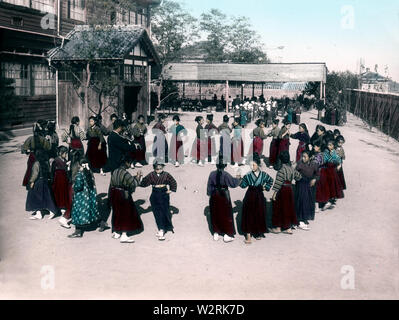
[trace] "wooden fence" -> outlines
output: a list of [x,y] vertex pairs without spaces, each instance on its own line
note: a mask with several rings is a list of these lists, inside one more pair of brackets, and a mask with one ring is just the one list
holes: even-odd
[[399,95],[386,93],[378,93],[355,90],[345,90],[343,97],[344,103],[346,106],[347,110],[360,118],[368,124],[371,128],[375,127],[392,138],[399,140]]

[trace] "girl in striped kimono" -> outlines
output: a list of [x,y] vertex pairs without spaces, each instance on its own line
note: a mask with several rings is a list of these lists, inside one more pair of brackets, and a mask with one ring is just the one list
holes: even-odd
[[251,236],[254,236],[256,240],[261,240],[268,231],[266,220],[266,199],[263,192],[270,190],[273,184],[273,179],[267,173],[260,170],[261,166],[261,162],[259,157],[255,156],[251,164],[250,163],[252,171],[246,175],[244,177],[240,185],[243,189],[248,188],[243,202],[241,228],[246,237],[245,242],[247,244],[251,244]]
[[273,138],[271,144],[270,142],[269,162],[269,166],[272,170],[275,163],[276,165],[279,149],[279,138],[280,128],[278,127],[280,120],[278,119],[274,119],[272,125],[272,130],[269,132],[268,137],[272,137]]
[[80,152],[83,157],[84,155],[84,147],[82,141],[84,141],[86,138],[85,132],[79,127],[80,121],[79,117],[73,117],[71,121],[71,126],[70,124],[69,130],[64,130],[64,131],[61,137],[63,142],[68,143],[70,152],[73,150],[76,150]]
[[226,243],[233,241],[236,233],[235,231],[233,215],[233,210],[229,190],[229,188],[237,188],[240,184],[240,178],[234,178],[228,173],[223,170],[228,166],[221,161],[217,166],[217,171],[212,172],[209,177],[207,187],[207,194],[210,198],[210,213],[212,228],[214,236],[214,240],[218,242],[220,234],[224,236],[223,240]]
[[274,194],[273,195],[273,215],[272,222],[274,227],[272,232],[277,234],[283,232],[283,233],[293,235],[292,228],[298,225],[295,206],[294,194],[292,184],[293,180],[299,181],[302,177],[301,174],[292,167],[288,151],[283,151],[279,157],[282,165],[277,174],[275,183],[273,187]]
[[278,154],[279,156],[282,152],[287,151],[289,154],[290,142],[290,136],[291,122],[285,121],[284,125],[281,129],[279,133],[279,150]]
[[104,176],[103,168],[107,162],[107,154],[106,143],[102,132],[100,128],[97,124],[97,119],[92,115],[89,119],[89,129],[87,130],[86,137],[88,141],[88,145],[86,157],[88,159],[91,170],[96,173],[100,173]]
[[174,125],[168,130],[172,133],[172,137],[170,145],[170,159],[174,162],[176,167],[180,167],[180,164],[184,164],[184,157],[185,159],[184,151],[184,147],[182,139],[183,135],[187,135],[187,132],[185,128],[180,124],[180,120],[179,116],[175,116],[173,117]]
[[153,166],[154,167],[154,171],[145,177],[139,185],[144,188],[152,186],[152,193],[150,199],[151,205],[158,229],[158,233],[156,235],[160,241],[164,241],[166,232],[174,232],[174,228],[172,222],[172,215],[170,209],[170,194],[177,191],[177,182],[170,174],[164,171],[165,164],[155,162]]
[[112,215],[112,219],[113,239],[120,239],[120,243],[133,243],[135,242],[131,235],[136,233],[143,229],[143,225],[132,197],[132,194],[140,184],[141,172],[138,172],[134,178],[126,169],[130,168],[133,161],[129,155],[126,155],[121,166],[112,173],[109,192],[109,198],[113,212]]
[[296,154],[296,163],[298,163],[301,159],[302,152],[304,152],[308,147],[309,141],[310,143],[310,138],[306,124],[303,123],[299,125],[299,132],[295,134],[290,136],[293,139],[299,140],[299,143]]
[[256,125],[258,127],[254,129],[252,134],[253,138],[253,154],[254,158],[256,153],[258,155],[258,157],[262,157],[263,153],[264,146],[264,142],[263,141],[268,137],[266,133],[264,132],[265,124],[264,120],[260,119],[256,121]]

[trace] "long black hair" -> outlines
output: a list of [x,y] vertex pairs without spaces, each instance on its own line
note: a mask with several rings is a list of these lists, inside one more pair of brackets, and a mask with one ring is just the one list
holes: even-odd
[[72,118],[70,128],[70,134],[73,139],[77,138],[74,128],[76,124],[80,122],[80,121],[79,117],[76,116]]
[[216,180],[216,184],[219,188],[221,185],[221,177],[223,172],[227,165],[224,163],[222,157],[221,159],[220,157],[219,162],[217,165],[217,171]]
[[39,163],[40,168],[40,172],[41,176],[45,179],[49,179],[50,175],[50,170],[49,166],[47,152],[46,154],[45,150],[39,149],[36,153],[36,159]]
[[[93,176],[91,171],[89,170],[91,169],[84,168],[83,173],[85,177],[87,183],[90,190],[93,190],[95,185],[94,182]],[[88,164],[88,160],[86,158],[82,158],[79,163],[81,167],[82,165]]]

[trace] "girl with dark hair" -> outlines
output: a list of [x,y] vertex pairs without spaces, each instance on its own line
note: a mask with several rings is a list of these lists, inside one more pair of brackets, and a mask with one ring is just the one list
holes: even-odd
[[99,212],[97,206],[97,201],[96,199],[97,195],[94,176],[90,170],[88,161],[84,158],[79,161],[79,170],[73,185],[73,193],[74,191],[71,216],[73,225],[75,225],[75,232],[67,237],[72,238],[81,238],[85,230],[92,225],[99,222],[100,218]]
[[184,164],[184,147],[182,139],[183,135],[186,135],[187,133],[186,129],[180,123],[180,119],[177,115],[173,117],[174,125],[168,130],[172,133],[172,137],[170,145],[170,159],[175,163],[175,167],[179,167],[181,165],[179,164]]
[[320,144],[321,149],[322,153],[325,149],[326,147],[326,130],[324,126],[320,125],[319,124],[316,128],[316,132],[315,133],[312,137],[310,141],[311,144],[314,145],[316,143]]
[[143,228],[143,225],[132,197],[132,194],[140,184],[140,182],[142,175],[139,171],[135,177],[134,177],[127,171],[130,167],[132,163],[131,157],[127,155],[124,158],[121,166],[112,173],[110,185],[109,198],[113,212],[112,217],[112,221],[113,239],[120,239],[120,243],[134,243],[134,239],[128,236],[128,234],[136,233]]
[[21,153],[29,155],[27,164],[27,168],[22,184],[24,187],[28,187],[30,176],[31,178],[33,164],[35,163],[36,159],[36,155],[37,151],[42,150],[46,152],[50,152],[52,147],[50,140],[45,138],[45,130],[43,122],[39,120],[33,127],[33,136],[31,136],[26,140],[21,148]]
[[242,128],[239,124],[239,118],[235,118],[233,125],[233,133],[231,147],[231,165],[236,168],[240,165],[244,165],[244,146],[242,136]]
[[229,125],[229,123],[230,119],[228,115],[224,115],[223,118],[223,122],[218,128],[218,130],[221,136],[220,137],[220,145],[219,156],[222,160],[223,158],[223,163],[227,164],[227,163],[231,162],[230,155],[231,157],[230,147],[231,149],[231,140],[230,136],[232,132],[232,130]]
[[210,113],[207,117],[205,129],[208,137],[208,150],[207,148],[208,163],[212,164],[212,165],[216,164],[215,160],[216,152],[215,135],[218,134],[218,129],[213,123],[214,116]]
[[55,204],[49,185],[50,177],[50,169],[46,152],[43,150],[36,150],[36,160],[32,167],[32,173],[30,177],[28,187],[29,187],[26,202],[26,211],[30,212],[34,212],[34,215],[29,219],[34,220],[41,220],[43,217],[43,211],[46,210],[50,212],[49,220],[55,217],[55,215],[59,214],[59,210]]
[[272,130],[269,132],[268,137],[272,137],[273,138],[271,144],[270,142],[269,161],[269,166],[272,170],[275,163],[276,165],[279,149],[279,137],[280,129],[278,126],[280,121],[279,119],[275,119],[272,123]]
[[290,136],[293,139],[299,140],[299,143],[296,154],[296,160],[297,164],[300,161],[302,153],[306,150],[308,145],[310,141],[310,138],[306,124],[303,123],[299,125],[299,132],[295,134]]
[[64,130],[63,134],[62,135],[62,141],[66,143],[68,143],[70,152],[73,150],[78,150],[81,154],[83,157],[84,153],[84,149],[82,141],[86,139],[85,132],[79,127],[80,121],[79,117],[74,117],[72,118],[71,123],[69,130]]
[[217,171],[214,171],[210,174],[207,185],[207,195],[211,198],[209,204],[212,229],[215,241],[219,241],[219,235],[223,235],[226,243],[233,241],[236,233],[234,225],[233,212],[229,188],[237,188],[240,184],[240,177],[234,178],[228,173],[224,171],[226,165],[221,160],[217,167]]
[[164,171],[164,164],[155,162],[153,165],[154,171],[145,177],[139,185],[144,188],[152,186],[152,193],[150,199],[150,201],[158,229],[158,233],[156,235],[160,241],[165,241],[165,234],[170,231],[174,233],[174,228],[172,222],[172,218],[170,208],[170,194],[177,191],[177,182],[170,174]]
[[197,123],[196,132],[196,138],[193,145],[191,154],[192,160],[192,161],[197,163],[199,166],[203,167],[205,162],[205,153],[207,153],[207,148],[206,144],[207,140],[206,133],[203,127],[204,121],[203,117],[199,116],[195,118],[195,122]]
[[140,149],[137,149],[133,154],[133,163],[137,168],[141,168],[146,165],[148,164],[146,160],[146,146],[145,135],[146,135],[148,131],[147,127],[145,123],[145,117],[141,114],[138,118],[138,122],[133,126],[132,132],[134,139],[134,143],[140,145]]
[[338,137],[342,135],[341,134],[340,130],[336,129],[333,131],[334,136],[334,140],[337,140]]
[[88,147],[86,156],[89,162],[90,168],[93,172],[97,173],[100,172],[104,176],[103,168],[107,162],[107,149],[105,140],[102,132],[100,128],[97,124],[97,119],[92,115],[89,119],[89,128],[86,135],[88,142]]
[[51,149],[49,153],[49,158],[55,159],[58,155],[59,138],[57,133],[56,130],[56,125],[55,121],[49,121],[47,125],[47,134],[50,138],[51,145]]
[[278,154],[280,155],[282,152],[287,151],[289,154],[290,140],[290,136],[291,122],[285,121],[284,120],[284,125],[281,129],[279,133],[279,150]]
[[58,157],[52,162],[51,169],[52,185],[52,189],[54,196],[55,203],[63,216],[69,208],[70,210],[71,198],[70,200],[71,190],[71,184],[68,178],[68,168],[67,164],[68,150],[66,147],[62,146],[58,148]]
[[296,182],[295,195],[295,206],[296,210],[297,218],[299,222],[299,228],[306,231],[310,230],[309,225],[309,221],[313,221],[315,217],[315,186],[317,181],[318,171],[318,166],[310,161],[310,151],[304,151],[301,156],[302,160],[297,163],[296,170],[301,174],[302,178]]
[[321,151],[321,143],[316,141],[312,146],[311,161],[311,162],[317,169],[316,183],[314,196],[315,206],[315,213],[319,213],[320,211],[320,206],[317,200],[317,194],[321,192],[324,192],[319,188],[323,188],[323,187],[319,182],[321,169],[324,163],[324,157],[322,152]]
[[272,222],[274,227],[272,230],[273,233],[282,233],[293,235],[292,228],[298,224],[295,207],[294,192],[293,193],[292,181],[294,180],[298,181],[302,178],[301,174],[292,167],[288,151],[283,151],[279,157],[282,165],[277,174],[275,183],[273,187],[274,194],[273,195],[273,215]]
[[256,122],[256,124],[257,128],[254,129],[252,133],[253,139],[253,155],[257,154],[259,158],[261,158],[263,154],[264,144],[264,140],[268,137],[264,130],[265,128],[265,124],[264,120],[260,119],[259,118]]
[[241,229],[246,236],[245,243],[247,244],[251,244],[251,236],[255,236],[256,240],[261,240],[264,235],[268,230],[266,222],[266,199],[263,192],[270,190],[273,184],[273,178],[266,173],[261,171],[261,162],[259,157],[255,155],[253,160],[250,164],[252,171],[246,175],[244,177],[240,185],[243,189],[248,188],[248,190],[243,201]]
[[168,143],[166,138],[167,130],[164,124],[165,122],[166,116],[164,115],[160,115],[158,119],[158,121],[155,125],[152,130],[155,136],[153,144],[153,154],[157,162],[165,163],[165,164],[169,162],[168,151],[169,153]]
[[343,190],[346,190],[346,183],[343,168],[343,161],[347,159],[346,158],[345,152],[343,146],[345,144],[345,140],[343,136],[341,135],[339,135],[336,139],[336,151],[338,155],[341,159],[341,169],[337,171],[338,175],[339,181]]

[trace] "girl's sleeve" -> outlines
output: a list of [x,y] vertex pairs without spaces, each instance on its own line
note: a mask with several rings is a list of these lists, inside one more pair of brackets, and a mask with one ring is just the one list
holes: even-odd
[[39,175],[39,173],[40,167],[39,162],[36,161],[32,167],[32,171],[31,176],[29,180],[30,185],[31,183],[35,183],[35,182],[37,179]]
[[249,186],[249,182],[247,176],[245,176],[242,180],[240,186],[240,187],[244,189],[248,187]]
[[151,185],[151,181],[150,180],[151,174],[148,175],[142,179],[141,184],[140,182],[140,187],[145,188],[149,187]]
[[84,141],[82,140],[86,140],[86,134],[83,130],[79,128],[80,132],[79,130],[79,134],[80,140]]
[[240,184],[240,179],[235,178],[231,175],[228,173],[226,173],[225,180],[226,178],[226,182],[228,186],[228,187],[233,188],[237,188]]
[[278,192],[279,192],[285,180],[285,178],[284,174],[281,170],[279,171],[278,171],[275,182],[273,187],[273,191]]
[[296,170],[294,170],[294,180],[296,181],[300,181],[302,178],[302,176],[300,172]]
[[177,184],[176,180],[171,176],[173,175],[168,174],[168,183],[170,187],[170,190],[173,192],[177,192]]
[[262,184],[267,191],[270,191],[271,187],[272,189],[273,183],[274,181],[272,177],[266,173],[265,172],[264,180],[263,178],[263,182]]

